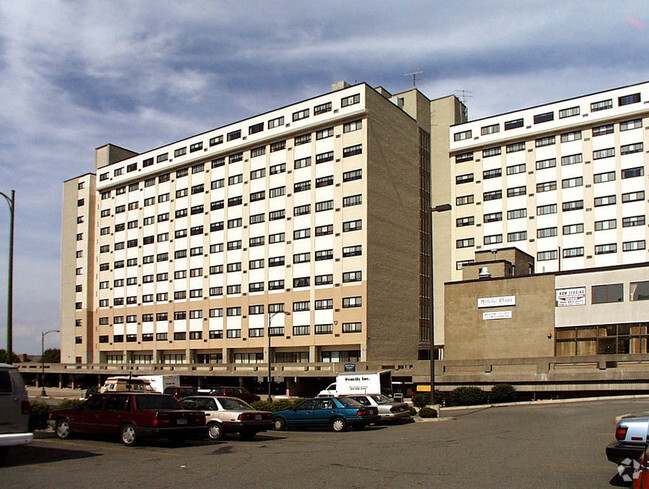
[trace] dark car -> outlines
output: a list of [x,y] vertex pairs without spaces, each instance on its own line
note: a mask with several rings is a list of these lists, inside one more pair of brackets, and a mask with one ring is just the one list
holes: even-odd
[[244,387],[226,386],[206,386],[198,389],[198,394],[202,395],[223,396],[236,397],[248,403],[255,402],[260,400],[260,396],[252,393]]
[[295,408],[275,413],[273,417],[274,421],[274,428],[279,431],[289,428],[330,427],[337,432],[345,431],[350,426],[361,428],[380,420],[377,408],[370,406],[364,406],[355,400],[344,397],[320,397],[306,400],[299,404]]
[[196,394],[196,389],[192,386],[171,386],[166,388],[165,388],[163,393],[173,396],[177,400],[181,400],[186,397],[191,396]]
[[184,410],[172,396],[155,393],[127,392],[95,394],[76,408],[53,411],[49,415],[48,424],[53,428],[58,438],[66,439],[75,434],[104,435],[114,435],[119,437],[123,444],[130,446],[137,444],[140,438],[151,437],[165,437],[176,444],[188,437],[205,433],[205,412]]

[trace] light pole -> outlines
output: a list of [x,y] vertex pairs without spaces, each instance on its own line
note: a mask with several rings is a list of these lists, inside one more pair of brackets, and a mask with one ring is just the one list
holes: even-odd
[[268,368],[268,402],[272,402],[271,388],[272,380],[271,374],[272,366],[271,340],[271,322],[273,317],[278,314],[283,314],[289,317],[290,313],[289,312],[281,311],[277,311],[273,313],[268,312],[268,356],[267,360]]
[[430,267],[431,295],[430,332],[429,336],[430,346],[430,352],[429,356],[430,360],[430,404],[435,405],[435,396],[434,392],[435,386],[435,340],[435,321],[434,316],[435,312],[434,301],[434,276],[433,241],[434,237],[433,216],[434,212],[445,212],[451,210],[452,206],[449,204],[441,204],[431,208],[431,246]]
[[13,255],[14,233],[15,200],[15,190],[11,190],[11,197],[10,197],[0,191],[0,194],[6,201],[9,206],[10,212],[9,258],[8,279],[7,319],[7,343],[8,363],[12,363],[12,352],[13,310]]
[[61,331],[59,330],[47,330],[49,331],[42,332],[42,343],[41,366],[41,387],[42,385],[41,396],[43,396],[43,398],[46,394],[44,382],[44,343],[45,337],[47,334],[56,332],[57,333]]

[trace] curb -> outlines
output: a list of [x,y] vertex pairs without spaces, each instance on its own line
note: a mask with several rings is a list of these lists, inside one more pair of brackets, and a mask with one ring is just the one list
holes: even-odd
[[421,418],[417,416],[416,416],[412,419],[417,423],[442,422],[454,421],[458,418],[454,417],[450,417],[430,418]]

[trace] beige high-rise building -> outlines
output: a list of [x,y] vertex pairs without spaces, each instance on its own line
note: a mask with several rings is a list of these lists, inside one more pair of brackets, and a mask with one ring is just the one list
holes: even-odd
[[[432,302],[430,207],[452,197],[450,187],[431,192],[431,177],[449,180],[448,151],[449,126],[466,120],[466,108],[453,96],[431,101],[415,89],[394,96],[382,88],[341,83],[331,92],[138,154],[109,144],[96,149],[95,172],[66,181],[64,188],[61,319],[62,363],[154,364],[257,364],[264,363],[301,364],[411,361],[428,357]],[[442,269],[435,272],[446,281],[450,274]]]

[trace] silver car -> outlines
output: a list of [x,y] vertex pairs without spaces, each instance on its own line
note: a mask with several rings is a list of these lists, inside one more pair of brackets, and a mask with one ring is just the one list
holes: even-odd
[[343,397],[351,398],[366,406],[372,406],[377,407],[381,422],[407,422],[412,421],[412,417],[410,413],[409,406],[405,403],[401,403],[395,402],[384,395],[378,394],[371,395],[367,394],[359,395],[347,395]]
[[33,433],[30,433],[28,426],[29,421],[30,405],[26,390],[21,376],[16,367],[8,364],[0,364],[0,458],[8,452],[8,447],[16,445],[21,445],[31,443],[33,439]]

